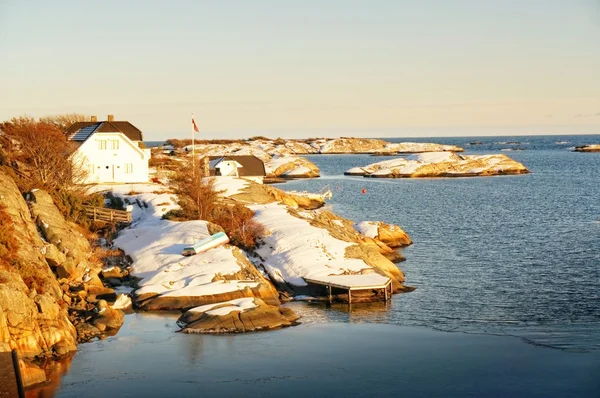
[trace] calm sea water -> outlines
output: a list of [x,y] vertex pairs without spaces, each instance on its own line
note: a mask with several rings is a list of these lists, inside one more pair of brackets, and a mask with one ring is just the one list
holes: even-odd
[[[572,153],[573,146],[600,142],[600,136],[530,136],[525,137],[479,137],[423,139],[394,139],[390,141],[422,141],[461,145],[471,154],[503,153],[526,165],[533,173],[528,175],[472,178],[416,179],[376,179],[343,176],[344,170],[390,158],[364,155],[327,155],[307,156],[321,168],[322,178],[313,180],[301,180],[281,185],[282,189],[316,191],[328,183],[335,193],[329,205],[339,214],[356,221],[379,220],[400,225],[408,232],[415,243],[403,251],[407,261],[398,265],[406,274],[407,284],[418,287],[415,292],[395,297],[390,309],[357,316],[340,311],[328,314],[326,318],[344,321],[351,318],[359,321],[428,327],[442,330],[518,336],[536,344],[571,350],[594,350],[600,348],[600,153]],[[321,313],[310,308],[305,314],[305,321],[321,322]]]
[[[505,153],[526,165],[533,173],[522,176],[447,179],[389,180],[342,176],[345,169],[385,159],[360,155],[325,155],[308,157],[321,167],[323,178],[280,184],[282,189],[317,190],[329,183],[335,194],[330,204],[337,213],[355,220],[381,220],[403,226],[415,243],[403,251],[408,260],[400,264],[415,292],[395,296],[391,302],[353,305],[351,312],[346,305],[326,306],[299,302],[289,304],[302,318],[303,325],[278,331],[222,336],[188,335],[176,333],[175,315],[129,314],[117,336],[82,345],[57,385],[33,392],[33,396],[90,397],[301,396],[396,396],[400,390],[415,396],[477,397],[598,397],[600,392],[600,189],[600,154],[570,153],[570,146],[600,142],[600,136],[569,137],[442,138],[421,140],[462,145],[471,153],[491,153],[507,148],[525,149]],[[465,145],[475,141],[484,141],[481,145]]]

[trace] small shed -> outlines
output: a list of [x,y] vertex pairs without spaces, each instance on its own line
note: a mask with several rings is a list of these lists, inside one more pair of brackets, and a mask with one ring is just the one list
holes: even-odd
[[266,174],[264,163],[262,160],[255,156],[251,155],[241,155],[237,156],[233,155],[227,156],[217,156],[209,157],[209,171],[211,176],[233,176],[245,178],[261,183]]

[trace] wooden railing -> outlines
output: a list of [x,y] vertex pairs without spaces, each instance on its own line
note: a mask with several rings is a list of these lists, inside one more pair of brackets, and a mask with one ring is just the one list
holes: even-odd
[[124,210],[118,210],[107,208],[89,206],[85,206],[86,215],[93,219],[93,221],[119,222],[130,223],[132,222],[132,213]]

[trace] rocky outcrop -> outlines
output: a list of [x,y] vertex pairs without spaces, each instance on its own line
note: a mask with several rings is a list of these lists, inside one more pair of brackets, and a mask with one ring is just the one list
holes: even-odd
[[91,276],[97,275],[100,271],[98,264],[89,260],[92,254],[92,249],[90,243],[81,233],[78,226],[65,220],[54,204],[52,197],[47,192],[40,190],[35,190],[28,194],[31,213],[38,228],[46,242],[50,244],[43,252],[49,264],[56,266],[58,278],[65,278],[72,281],[81,279],[86,273]]
[[320,176],[320,170],[316,165],[305,158],[294,156],[284,156],[280,157],[274,158],[264,163],[266,171],[268,177],[293,178],[314,178]]
[[388,143],[385,141],[377,139],[355,138],[338,138],[334,139],[323,139],[310,142],[310,145],[317,149],[318,153],[325,154],[345,154],[368,153],[373,153],[385,151],[385,149]]
[[361,175],[367,177],[390,178],[412,178],[435,177],[460,177],[523,174],[529,173],[528,169],[523,165],[504,155],[460,155],[450,152],[433,152],[375,163],[364,167],[356,167],[346,171],[345,175]]
[[[394,291],[399,292],[410,291],[412,288],[404,286],[405,277],[403,273],[393,262],[403,261],[404,257],[376,237],[365,236],[357,232],[354,228],[354,223],[329,211],[319,211],[312,214],[312,217],[308,221],[315,227],[327,229],[332,236],[338,239],[355,244],[347,248],[345,254],[346,258],[358,259],[363,260],[366,264],[382,274],[392,279]],[[301,217],[303,216],[298,213],[291,213]]]
[[290,309],[265,303],[262,299],[254,298],[233,300],[213,305],[207,305],[189,310],[181,316],[177,322],[182,328],[183,333],[205,333],[209,334],[249,332],[275,329],[294,325],[299,318]]
[[[215,273],[209,282],[221,288],[214,288],[212,293],[199,290],[188,293],[180,293],[169,290],[165,294],[159,293],[154,288],[137,290],[133,296],[135,304],[140,309],[153,311],[160,310],[181,310],[208,304],[218,303],[241,298],[259,298],[271,305],[279,305],[279,294],[270,282],[263,276],[237,247],[227,246],[231,254],[225,256],[231,255],[238,266],[236,270],[227,272],[225,266],[222,272]],[[153,278],[148,278],[148,285],[154,282]],[[199,265],[198,272],[202,274],[202,267]],[[173,286],[177,286],[180,281],[174,281]],[[200,259],[202,255],[197,255],[193,259]],[[156,278],[163,277],[159,274]]]
[[65,304],[57,302],[55,298],[48,294],[41,294],[28,288],[19,275],[15,273],[6,271],[0,271],[0,341],[7,343],[10,349],[16,349],[21,357],[30,358],[41,356],[63,355],[76,349],[77,337],[75,328],[68,318]]
[[411,142],[393,143],[378,139],[356,138],[336,138],[332,139],[328,139],[308,140],[309,144],[319,153],[324,154],[384,154],[413,153],[444,151],[463,152],[463,148],[456,146],[431,143],[417,143]]
[[[0,211],[3,223],[3,233],[11,235],[8,242],[5,236],[0,239],[0,245],[11,246],[2,248],[10,255],[0,260],[0,351],[16,349],[23,362],[22,368],[26,385],[43,381],[44,372],[30,362],[34,358],[46,358],[63,356],[76,350],[76,343],[82,339],[73,323],[77,312],[85,313],[93,311],[93,302],[98,300],[92,289],[104,289],[101,280],[91,271],[100,267],[89,259],[91,247],[75,226],[67,223],[57,210],[48,194],[42,191],[35,191],[30,198],[35,200],[30,209],[11,177],[0,170]],[[62,277],[58,280],[52,269]]]
[[76,349],[76,332],[68,317],[67,306],[62,289],[46,261],[42,253],[47,244],[40,238],[25,201],[11,177],[0,171],[0,202],[4,206],[2,211],[9,217],[17,250],[11,266],[7,269],[0,271],[0,341],[11,349],[17,349],[21,357],[28,358],[44,355],[62,355]]
[[584,145],[575,147],[574,151],[577,152],[600,152],[600,144],[591,144],[589,145]]
[[377,221],[365,221],[354,225],[356,230],[366,237],[375,239],[386,244],[388,246],[392,248],[407,246],[413,243],[407,233],[398,226]]
[[106,331],[117,330],[121,327],[124,321],[124,315],[123,311],[117,309],[111,308],[105,300],[99,300],[96,305],[95,310],[96,314],[94,317],[92,322],[95,327],[102,332]]
[[236,201],[247,204],[263,204],[275,202],[280,202],[293,208],[301,208],[307,210],[317,209],[325,205],[325,200],[321,197],[317,195],[304,195],[297,193],[287,192],[271,186],[259,184],[253,182],[249,182],[242,192],[231,196]]

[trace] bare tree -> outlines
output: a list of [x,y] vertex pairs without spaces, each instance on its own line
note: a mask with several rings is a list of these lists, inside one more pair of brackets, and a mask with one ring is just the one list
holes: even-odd
[[39,120],[40,122],[55,126],[62,132],[66,131],[68,127],[69,127],[76,122],[90,121],[89,117],[83,114],[73,113],[65,114],[56,115],[41,117]]
[[75,148],[66,138],[59,125],[43,120],[38,121],[28,116],[21,116],[0,124],[3,137],[2,144],[6,158],[5,162],[15,170],[21,178],[26,179],[29,186],[50,190],[58,191],[73,188],[85,172],[77,162],[73,162],[70,156]]

